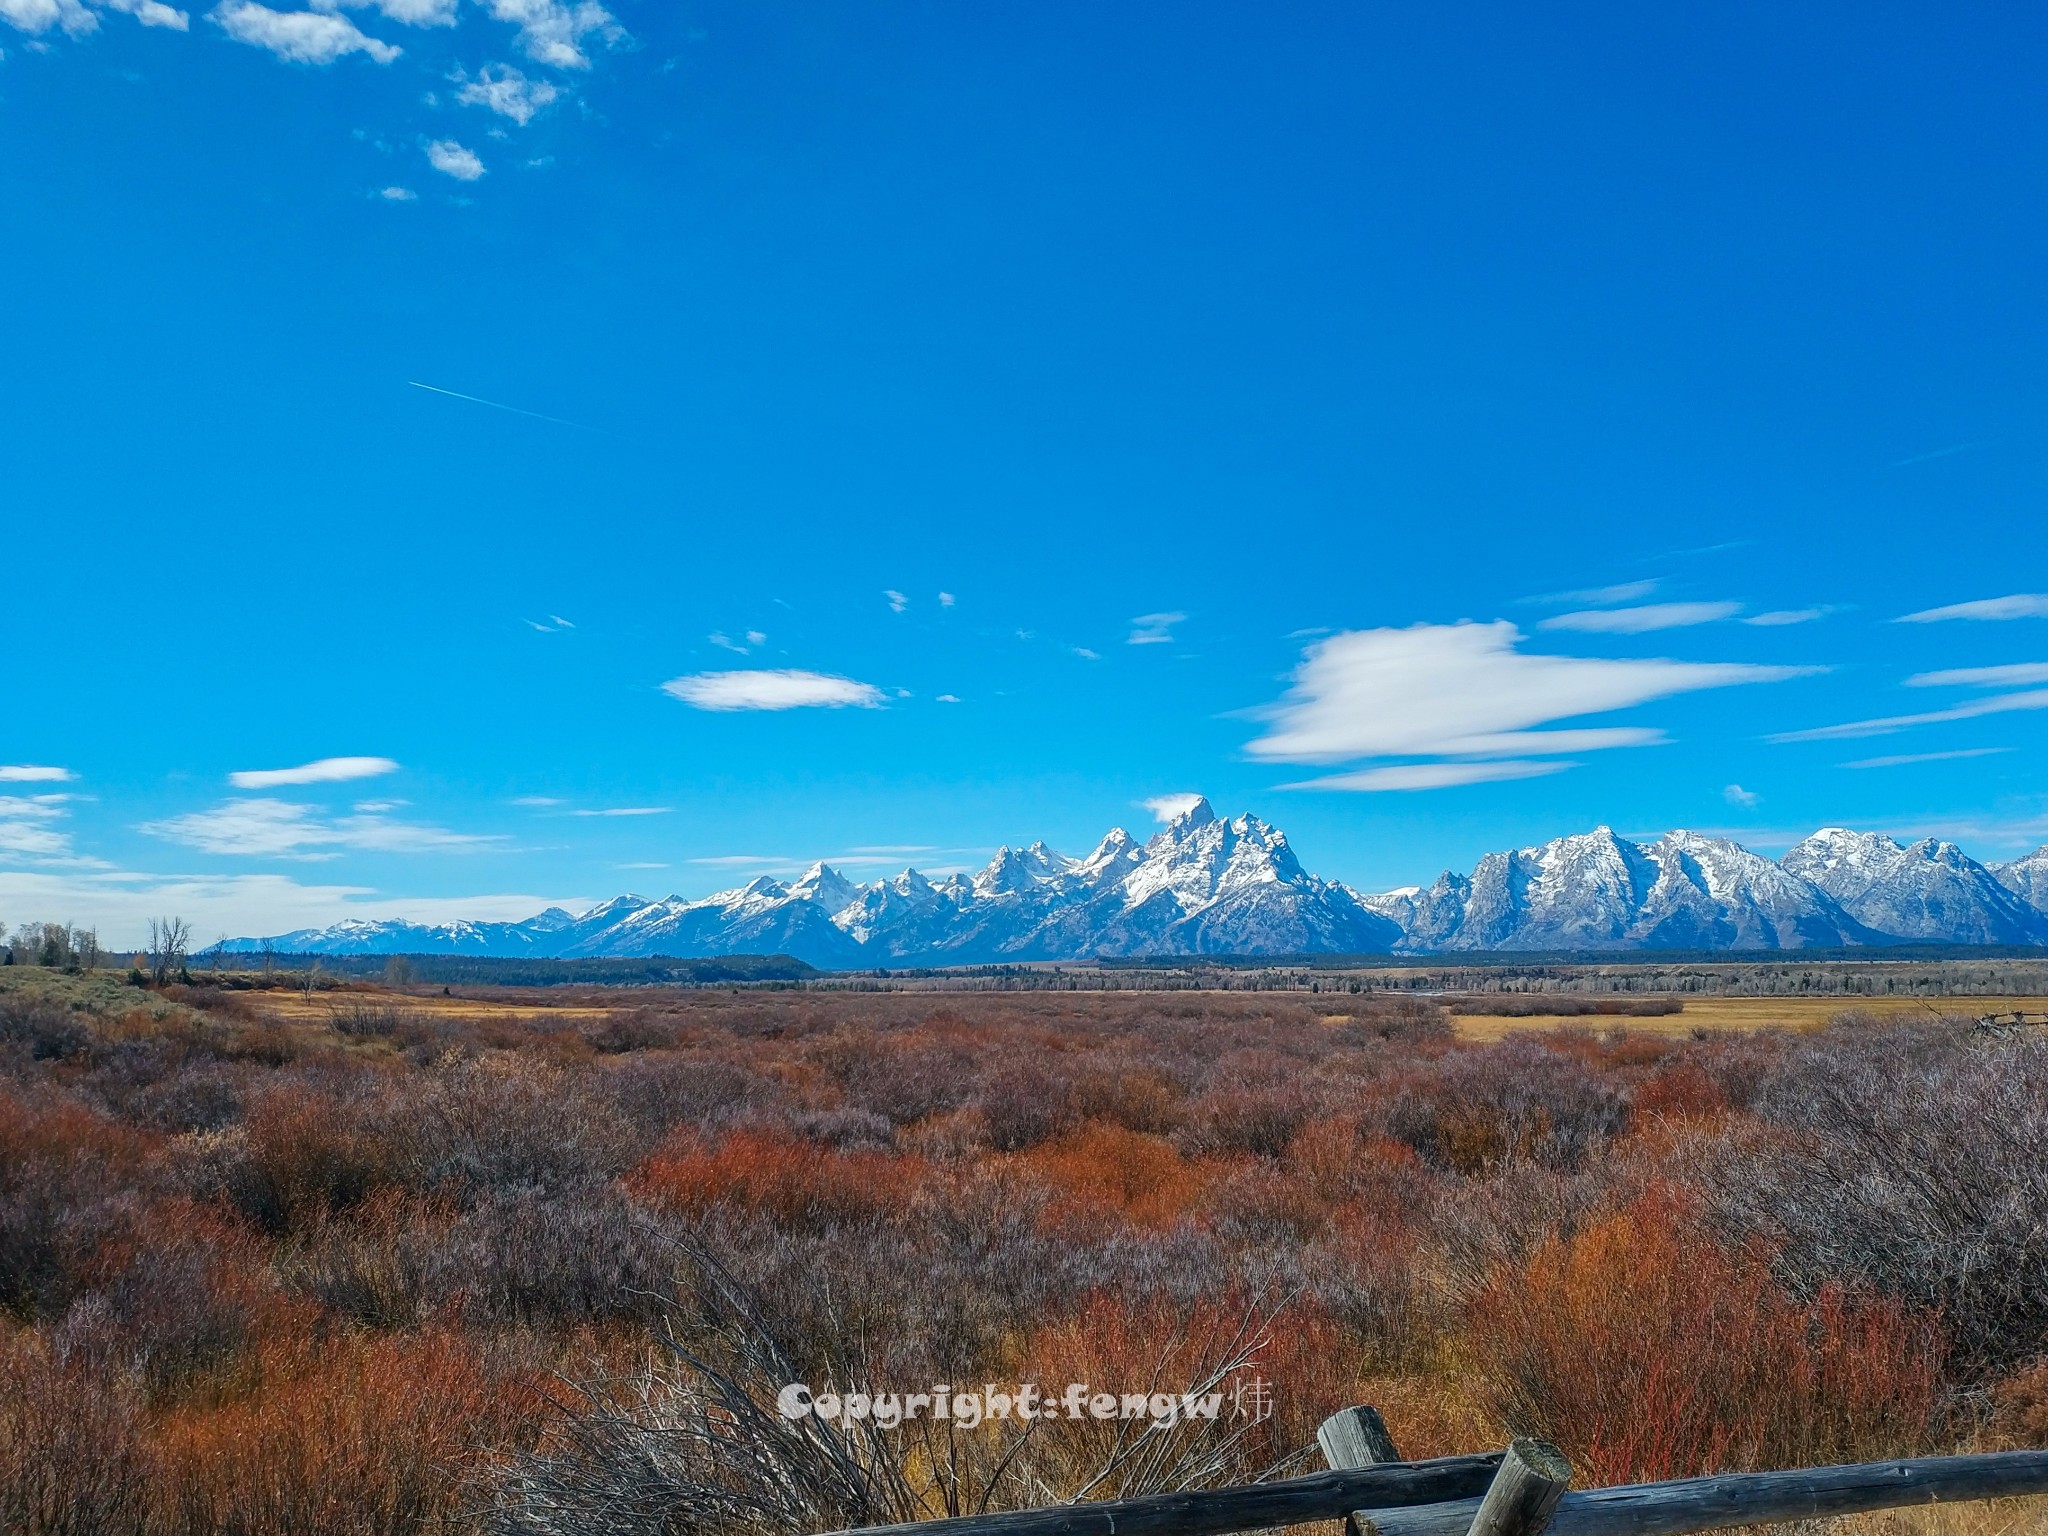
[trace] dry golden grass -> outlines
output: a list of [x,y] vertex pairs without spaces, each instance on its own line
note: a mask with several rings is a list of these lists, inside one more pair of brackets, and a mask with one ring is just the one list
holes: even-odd
[[2034,1015],[2048,1014],[2048,998],[2000,996],[1935,999],[1904,997],[1824,997],[1711,996],[1686,999],[1681,1013],[1642,1017],[1599,1015],[1535,1015],[1529,1016],[1457,1015],[1452,1022],[1460,1038],[1490,1042],[1515,1032],[1573,1027],[1668,1036],[1688,1036],[1695,1030],[1738,1031],[1777,1028],[1801,1031],[1820,1029],[1837,1015],[1848,1012],[1866,1012],[1893,1016],[1961,1014],[1975,1016],[2019,1010]]
[[345,1010],[358,1007],[390,1007],[437,1017],[468,1020],[569,1019],[604,1016],[614,1011],[611,1007],[582,1004],[555,1004],[541,997],[519,1003],[374,988],[351,988],[342,992],[254,991],[240,994],[254,1007],[269,1016],[285,1022],[326,1023]]

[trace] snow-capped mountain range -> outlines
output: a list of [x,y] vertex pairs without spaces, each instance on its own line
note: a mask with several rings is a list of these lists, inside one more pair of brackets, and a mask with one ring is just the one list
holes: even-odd
[[1407,953],[1661,949],[1770,950],[1918,943],[2048,945],[2048,846],[2009,864],[1985,866],[1934,838],[1904,845],[1884,836],[1832,828],[1815,833],[1775,863],[1728,840],[1679,831],[1639,844],[1604,828],[1482,858],[1469,876],[1446,871],[1431,885],[1370,896],[1304,871],[1282,832],[1251,814],[1225,820],[1199,800],[1144,843],[1115,828],[1085,858],[1069,858],[1041,844],[1000,850],[980,872],[932,881],[914,870],[860,885],[820,862],[789,882],[765,877],[700,900],[620,896],[578,915],[554,907],[520,923],[359,921],[262,940],[231,940],[228,949],[335,954],[461,954],[520,957],[698,957],[781,952],[829,969],[1195,954]]

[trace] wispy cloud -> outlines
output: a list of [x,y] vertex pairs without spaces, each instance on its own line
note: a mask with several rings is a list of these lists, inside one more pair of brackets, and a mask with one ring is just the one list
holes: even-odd
[[46,765],[0,765],[0,782],[19,783],[50,782],[67,782],[76,778],[76,774],[69,769]]
[[377,196],[388,202],[407,203],[418,201],[418,194],[410,188],[397,185],[383,187]]
[[381,64],[389,64],[401,55],[402,49],[361,32],[350,20],[338,15],[308,11],[280,12],[250,0],[227,0],[211,13],[212,19],[234,40],[265,49],[289,62],[324,66],[358,52]]
[[952,608],[957,601],[953,593],[942,591],[937,594],[937,601],[942,608]]
[[457,85],[456,98],[460,104],[481,106],[522,126],[559,99],[562,93],[556,85],[544,79],[531,79],[515,66],[492,62],[481,67],[473,79],[458,69],[452,78]]
[[71,797],[63,794],[17,795],[0,794],[0,854],[28,857],[37,860],[68,860],[73,852],[70,838],[56,826],[67,814],[66,803]]
[[516,806],[535,808],[541,808],[559,806],[562,802],[559,798],[547,796],[529,795],[514,798],[510,803]]
[[235,788],[253,790],[320,783],[343,782],[381,776],[397,771],[400,765],[390,758],[371,756],[330,757],[289,768],[238,771],[229,774],[229,782]]
[[1756,627],[1786,627],[1815,621],[1835,611],[1831,604],[1794,610],[1770,610],[1745,617],[1739,622]]
[[1539,629],[1595,633],[1636,634],[1717,622],[1731,618],[1740,612],[1741,605],[1735,602],[1717,601],[1654,604],[1608,609],[1589,609],[1560,614],[1540,621]]
[[1132,619],[1132,629],[1126,642],[1131,645],[1170,644],[1174,640],[1173,629],[1185,622],[1188,616],[1181,612],[1161,612],[1138,616]]
[[885,703],[882,691],[873,685],[841,676],[798,669],[773,669],[701,673],[672,679],[662,685],[664,692],[697,709],[711,711],[774,711],[808,707],[844,707],[879,708]]
[[1598,607],[1637,602],[1655,593],[1662,583],[1659,579],[1652,578],[1599,587],[1547,594],[1531,601],[1553,604],[1576,604]]
[[560,69],[587,69],[591,62],[584,46],[593,39],[614,48],[628,41],[627,33],[603,7],[592,0],[482,0],[495,19],[518,26],[517,41],[529,58]]
[[1262,713],[1271,724],[1265,735],[1247,745],[1249,755],[1266,761],[1316,763],[1375,757],[1506,757],[1561,754],[1655,743],[1665,739],[1661,729],[1639,726],[1536,730],[1540,724],[1611,712],[1684,692],[1783,680],[1816,670],[1802,667],[1536,655],[1521,651],[1522,636],[1510,621],[1346,632],[1309,647],[1286,696]]
[[305,885],[273,872],[214,876],[117,870],[82,874],[0,869],[0,909],[97,927],[103,942],[122,948],[141,945],[150,919],[169,911],[187,918],[205,943],[214,935],[263,936],[355,918],[442,922],[460,919],[520,920],[553,905],[580,912],[593,904],[590,897],[493,892],[442,898],[391,898],[360,885]]
[[1445,762],[1391,765],[1281,785],[1282,789],[1363,792],[1407,792],[1466,786],[1484,783],[1522,780],[1555,774],[1577,765],[1567,761],[1502,760],[1481,762]]
[[1966,759],[2007,753],[2015,749],[2009,747],[1984,747],[1923,753],[1890,755],[1845,762],[1839,766],[1852,769],[1872,769],[1902,766],[1922,763]]
[[1958,620],[1995,621],[2048,617],[2048,594],[2013,594],[2001,597],[1976,600],[1927,609],[1900,616],[1895,622],[1922,623]]
[[[549,615],[545,622],[535,620],[528,618],[523,620],[529,627],[538,632],[545,633],[555,633],[573,630],[576,626],[568,620],[557,615]],[[504,407],[500,409],[510,409]]]
[[888,589],[882,594],[892,613],[902,614],[908,608],[908,599],[905,594],[894,589]]
[[1727,803],[1747,809],[1761,805],[1762,795],[1746,789],[1739,784],[1731,783],[1723,789],[1723,798]]
[[1905,679],[1905,685],[1916,687],[1954,686],[1995,687],[2021,687],[2038,683],[2048,683],[2048,663],[2019,663],[1975,668],[1953,669],[1916,674]]
[[1921,725],[1943,723],[2003,713],[2048,709],[2048,690],[2035,690],[1980,699],[1942,710],[1871,719],[1773,735],[1768,740],[1784,743],[1865,737],[1890,734]]
[[635,806],[627,807],[602,808],[573,810],[569,814],[579,817],[594,818],[629,818],[671,814],[674,808],[667,806]]
[[1176,792],[1153,797],[1137,802],[1141,807],[1151,813],[1159,823],[1167,823],[1191,809],[1206,797],[1194,792]]
[[330,817],[317,807],[268,798],[226,801],[214,808],[143,824],[141,831],[209,854],[313,859],[334,857],[342,850],[393,853],[479,852],[502,841],[497,837],[458,833],[425,824],[395,821],[377,813]]

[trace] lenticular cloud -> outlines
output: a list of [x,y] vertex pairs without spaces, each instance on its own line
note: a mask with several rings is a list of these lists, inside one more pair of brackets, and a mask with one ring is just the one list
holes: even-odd
[[885,700],[880,688],[845,677],[797,669],[774,669],[701,673],[673,679],[663,685],[663,691],[697,709],[716,711],[782,710],[805,707],[880,707]]

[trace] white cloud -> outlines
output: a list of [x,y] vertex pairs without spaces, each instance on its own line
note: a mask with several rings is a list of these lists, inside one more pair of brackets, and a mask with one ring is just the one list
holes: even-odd
[[375,7],[386,19],[406,25],[418,27],[453,27],[457,20],[458,0],[310,0],[314,9],[325,12]]
[[251,790],[320,783],[345,782],[384,775],[398,770],[400,765],[387,757],[354,756],[322,759],[295,767],[267,770],[236,771],[229,775],[229,782],[235,788]]
[[150,919],[171,913],[191,922],[202,948],[220,934],[236,937],[270,935],[352,919],[400,919],[422,922],[523,919],[554,905],[578,912],[592,905],[592,897],[499,893],[443,898],[387,898],[366,887],[345,885],[303,885],[278,874],[210,876],[119,871],[81,876],[0,870],[0,907],[39,920],[65,921],[98,929],[102,942],[119,950],[140,947]]
[[562,804],[559,798],[545,796],[531,795],[518,797],[512,800],[512,804],[524,807],[550,807]]
[[1955,620],[1997,621],[2048,616],[2048,594],[2013,594],[2007,596],[1966,602],[1923,610],[1901,616],[1896,622],[1922,623]]
[[1999,713],[2048,709],[2048,690],[2035,690],[1981,699],[1947,709],[1892,717],[1884,717],[1774,735],[1768,739],[1774,742],[1795,742],[1865,737],[1894,733],[1916,726],[1976,718]]
[[590,0],[567,4],[554,0],[483,0],[495,19],[519,26],[518,41],[528,57],[556,68],[588,69],[590,61],[581,44],[593,37],[611,47],[627,40],[627,34],[607,10]]
[[1742,605],[1733,601],[1665,603],[1613,609],[1574,611],[1541,620],[1539,627],[1543,629],[1596,633],[1636,634],[1722,621],[1738,614]]
[[959,696],[949,693],[944,693],[936,696],[935,702],[954,704],[962,702]]
[[189,14],[157,0],[98,0],[108,8],[134,16],[143,26],[158,27],[184,32],[189,30]]
[[579,809],[568,813],[576,817],[599,818],[641,817],[670,814],[674,808],[666,806],[639,806],[595,809]]
[[1180,612],[1163,612],[1137,616],[1131,620],[1133,628],[1126,642],[1131,645],[1170,644],[1174,638],[1172,631],[1175,626],[1185,622],[1188,616]]
[[363,33],[348,19],[334,14],[305,11],[282,13],[250,0],[227,0],[212,12],[212,18],[235,40],[265,49],[290,62],[325,65],[358,51],[386,65],[400,56],[402,50]]
[[339,850],[398,853],[478,851],[501,841],[495,837],[457,833],[429,825],[394,821],[379,814],[358,814],[330,819],[314,806],[271,799],[225,801],[214,808],[144,824],[139,830],[210,854],[310,858],[333,858]]
[[1084,660],[1099,661],[1101,658],[1099,653],[1088,647],[1077,646],[1071,648],[1072,654]]
[[2018,687],[2048,682],[2048,663],[2019,663],[1976,668],[1954,669],[1917,674],[1905,679],[1905,685],[1916,687],[1941,686]]
[[1748,790],[1739,784],[1731,783],[1723,789],[1723,798],[1730,804],[1746,808],[1754,808],[1762,802],[1762,795]]
[[45,765],[0,765],[0,782],[68,782],[76,777],[75,773],[65,768]]
[[456,98],[461,104],[482,106],[523,126],[561,96],[558,86],[544,79],[530,79],[515,67],[504,64],[486,64],[479,69],[474,79],[469,79],[459,69],[454,78],[459,85]]
[[1252,756],[1270,761],[1319,763],[1380,756],[1506,756],[1568,753],[1660,742],[1664,733],[1645,726],[1538,731],[1531,728],[1548,722],[1611,712],[1678,693],[1791,678],[1813,669],[1781,666],[1532,655],[1517,650],[1522,638],[1512,622],[1498,621],[1339,633],[1308,648],[1285,698],[1265,712],[1269,732],[1246,747]]
[[1176,792],[1153,797],[1140,801],[1139,805],[1151,813],[1159,823],[1168,823],[1203,801],[1205,797],[1197,792]]
[[715,646],[743,655],[749,654],[749,646],[736,642],[721,632],[713,632],[707,636],[708,642]]
[[1743,618],[1741,622],[1748,625],[1760,627],[1783,627],[1807,623],[1821,618],[1835,610],[1830,606],[1825,605],[1795,610],[1773,610],[1759,613]]
[[1964,759],[2007,753],[2015,749],[2009,747],[1987,747],[1934,752],[1882,756],[1847,762],[1839,766],[1852,769],[1872,769],[1908,765],[1920,763]]
[[768,638],[765,633],[757,630],[748,630],[745,635],[745,639],[750,646],[758,646],[765,645]]
[[486,174],[484,165],[475,153],[454,140],[435,140],[426,145],[426,154],[430,164],[436,170],[461,181],[476,181]]
[[393,185],[385,187],[380,191],[379,196],[384,200],[394,202],[411,202],[417,200],[417,193],[410,189],[402,186]]
[[908,600],[905,594],[893,589],[887,589],[883,594],[891,611],[900,614],[906,611],[908,604]]
[[805,707],[881,707],[884,696],[876,686],[844,677],[797,669],[777,669],[704,673],[675,678],[663,684],[663,691],[697,709],[715,711],[769,711]]
[[1562,772],[1576,765],[1568,761],[1505,760],[1481,762],[1445,762],[1391,765],[1282,785],[1283,789],[1364,792],[1393,792],[1416,791],[1528,779]]
[[949,608],[955,606],[956,599],[953,593],[941,591],[937,595],[937,601],[942,608]]
[[0,0],[0,17],[18,30],[33,36],[43,34],[55,26],[74,37],[85,35],[97,29],[98,19],[94,12],[76,0]]

